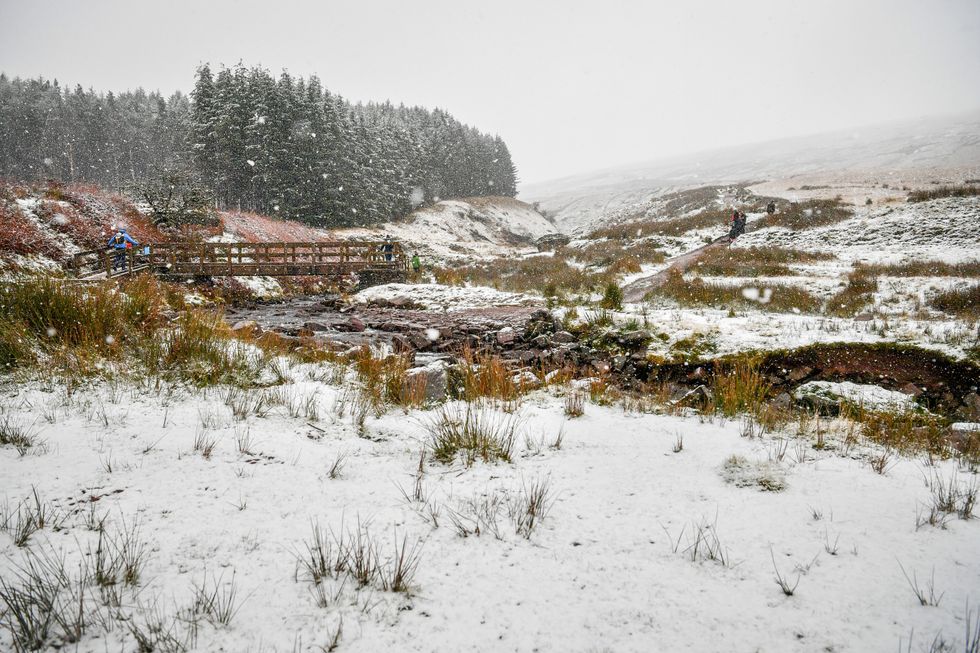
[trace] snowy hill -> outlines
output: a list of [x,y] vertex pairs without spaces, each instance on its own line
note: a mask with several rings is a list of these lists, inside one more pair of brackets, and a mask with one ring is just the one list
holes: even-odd
[[419,209],[402,221],[369,228],[347,229],[335,233],[341,237],[382,237],[386,234],[406,243],[408,247],[424,256],[445,259],[479,259],[505,255],[528,247],[540,236],[556,232],[557,228],[529,204],[507,197],[483,197],[441,201],[433,205]]
[[958,116],[922,119],[804,137],[792,138],[728,148],[613,168],[524,186],[519,194],[522,200],[539,202],[544,211],[553,216],[559,228],[567,232],[600,222],[604,215],[634,203],[645,201],[668,190],[718,183],[784,178],[796,175],[826,174],[835,171],[930,171],[930,179],[954,182],[980,177],[980,110]]

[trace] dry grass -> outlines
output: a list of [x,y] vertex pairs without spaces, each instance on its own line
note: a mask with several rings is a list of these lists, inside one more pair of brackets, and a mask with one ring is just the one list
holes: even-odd
[[506,415],[483,406],[465,402],[461,405],[443,407],[427,426],[429,437],[429,447],[435,460],[447,464],[454,462],[458,457],[465,466],[472,466],[478,459],[488,462],[500,461],[510,462],[521,423],[515,414]]
[[948,197],[970,197],[980,195],[980,185],[970,184],[966,185],[946,185],[931,189],[925,189],[912,191],[908,195],[908,202],[919,202]]
[[465,348],[461,354],[459,364],[453,371],[451,382],[451,393],[457,398],[470,402],[485,398],[509,402],[517,401],[526,389],[521,383],[514,380],[514,373],[503,359],[491,353]]
[[823,303],[819,298],[795,286],[780,284],[765,284],[754,292],[750,289],[709,283],[697,278],[690,281],[685,280],[680,272],[672,271],[663,285],[649,294],[647,298],[659,296],[670,299],[682,306],[705,306],[719,308],[748,307],[777,312],[817,312]]
[[836,258],[830,254],[775,247],[752,247],[750,248],[725,248],[711,252],[698,263],[696,270],[701,275],[750,277],[761,276],[789,276],[794,274],[787,265],[829,260]]
[[980,320],[980,285],[974,285],[968,288],[943,292],[936,295],[929,302],[932,307],[949,314],[973,321]]
[[925,260],[896,264],[875,264],[857,263],[854,271],[866,276],[921,277],[980,277],[980,262],[969,262],[952,264],[936,260]]
[[731,362],[718,364],[715,369],[712,390],[716,410],[727,416],[733,416],[743,412],[758,413],[764,406],[765,400],[772,387],[765,379],[756,360],[747,358],[738,358]]
[[846,286],[828,300],[826,310],[828,314],[846,317],[853,316],[868,305],[872,300],[872,294],[878,290],[878,283],[875,277],[866,275],[862,271],[856,270],[848,275],[848,282]]
[[853,212],[843,204],[839,198],[824,200],[810,200],[798,203],[792,203],[784,207],[777,213],[773,215],[767,215],[755,222],[756,228],[777,227],[784,227],[793,231],[797,231],[836,223],[851,217]]
[[433,274],[439,283],[454,285],[470,284],[493,287],[497,289],[512,292],[540,292],[547,297],[575,293],[594,292],[610,279],[608,274],[583,270],[570,264],[561,256],[538,256],[525,259],[499,259],[491,263],[449,268],[433,268]]

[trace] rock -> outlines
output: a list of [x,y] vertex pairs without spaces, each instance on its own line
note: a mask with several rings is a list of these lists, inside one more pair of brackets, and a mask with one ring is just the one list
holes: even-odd
[[805,366],[791,369],[786,378],[791,382],[798,382],[808,377],[813,371],[812,367]]
[[408,338],[415,349],[424,349],[433,343],[424,332],[415,331],[408,334]]
[[951,445],[962,453],[975,450],[980,442],[980,423],[965,422],[952,424],[948,435]]
[[511,345],[517,337],[513,328],[508,326],[499,330],[496,335],[497,342],[502,345]]
[[914,384],[912,383],[908,383],[898,390],[905,394],[909,395],[913,397],[917,397],[923,394],[923,390]]
[[303,329],[307,330],[311,332],[320,332],[329,330],[328,326],[318,322],[312,321],[308,321],[303,324]]
[[262,329],[255,320],[243,320],[235,323],[230,329],[237,335],[253,335],[257,336],[263,333]]
[[822,415],[829,416],[837,416],[840,412],[843,399],[836,395],[817,390],[801,391],[799,388],[795,394],[798,404],[803,407],[817,412]]
[[541,380],[532,372],[529,370],[523,370],[513,375],[511,380],[517,387],[525,389],[534,389],[540,387],[542,384]]
[[617,337],[617,343],[624,349],[631,351],[635,351],[646,348],[651,340],[651,336],[646,332],[638,330],[623,333]]
[[314,331],[304,326],[296,331],[296,336],[300,338],[308,338],[314,335]]
[[873,315],[869,313],[862,313],[854,317],[854,321],[859,322],[867,322],[873,320]]
[[793,400],[790,394],[783,391],[770,401],[770,405],[779,409],[788,409],[793,405]]
[[391,342],[394,353],[403,353],[414,352],[414,349],[409,339],[405,336],[401,334],[396,333],[391,335]]
[[966,420],[972,422],[980,422],[980,396],[975,392],[971,392],[964,397],[961,405],[957,413]]
[[711,403],[713,400],[713,392],[704,385],[700,385],[687,392],[676,402],[678,405],[698,408]]
[[448,376],[447,368],[448,366],[446,362],[442,360],[436,360],[423,367],[409,369],[406,373],[406,377],[410,382],[419,379],[424,379],[425,388],[425,392],[424,396],[427,401],[440,401],[446,397]]
[[562,330],[555,332],[551,338],[553,342],[560,343],[571,343],[577,341],[574,335],[567,331]]
[[408,305],[412,304],[411,300],[405,297],[397,296],[390,299],[389,304],[393,307],[399,308],[408,306]]
[[527,350],[519,353],[518,358],[519,361],[526,364],[531,362],[539,358],[541,353],[539,350]]
[[550,340],[548,336],[543,334],[536,337],[531,341],[533,346],[542,349],[548,348],[551,344]]

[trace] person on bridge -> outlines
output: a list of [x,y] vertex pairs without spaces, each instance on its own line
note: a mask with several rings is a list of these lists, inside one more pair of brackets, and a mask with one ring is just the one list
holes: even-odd
[[391,240],[391,237],[386,235],[382,247],[382,251],[384,254],[384,258],[386,262],[390,262],[393,260],[393,256],[394,246]]
[[771,201],[767,204],[766,209],[766,211],[768,215],[772,215],[775,213],[776,209],[776,205],[775,201]]
[[112,271],[125,269],[126,254],[126,250],[135,247],[139,247],[139,242],[132,238],[127,232],[125,228],[121,228],[108,240],[108,247],[115,250]]
[[416,275],[420,273],[421,267],[421,263],[420,258],[417,252],[414,252],[411,261],[411,266],[413,271]]

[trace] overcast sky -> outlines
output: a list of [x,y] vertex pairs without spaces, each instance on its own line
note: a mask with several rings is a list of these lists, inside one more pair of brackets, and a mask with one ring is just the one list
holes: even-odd
[[980,107],[980,0],[767,0],[715,1],[435,0],[267,1],[237,0],[0,0],[0,70],[11,76],[43,76],[102,90],[148,89],[189,91],[199,63],[259,65],[304,76],[316,73],[328,89],[354,101],[385,100],[442,108],[483,131],[501,134],[510,147],[522,181],[531,182],[662,156],[910,117],[958,112]]

